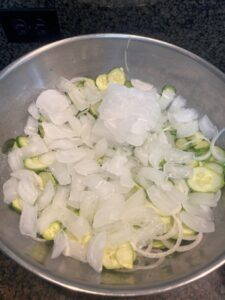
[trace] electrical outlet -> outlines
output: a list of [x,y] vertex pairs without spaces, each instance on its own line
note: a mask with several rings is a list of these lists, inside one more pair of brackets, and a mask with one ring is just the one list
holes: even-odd
[[0,11],[0,19],[7,38],[9,42],[44,42],[56,40],[60,37],[59,25],[58,22],[57,13],[55,9],[5,9]]

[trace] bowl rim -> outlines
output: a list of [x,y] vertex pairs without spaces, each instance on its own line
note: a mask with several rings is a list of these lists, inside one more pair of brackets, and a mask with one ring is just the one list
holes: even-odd
[[[157,294],[164,292],[186,285],[207,275],[221,266],[225,263],[225,253],[223,253],[192,273],[174,280],[168,280],[162,284],[158,283],[153,287],[142,286],[133,288],[129,286],[125,288],[118,286],[114,286],[110,289],[109,285],[99,286],[92,284],[77,283],[64,279],[59,276],[53,275],[28,261],[26,261],[21,257],[15,253],[0,239],[0,248],[5,254],[27,270],[52,283],[76,292],[82,292],[96,295],[113,296],[137,296]],[[94,34],[80,35],[59,40],[40,47],[28,53],[17,59],[0,71],[0,80],[2,79],[19,66],[25,63],[42,53],[53,48],[76,41],[91,39],[105,39],[109,38],[114,39],[123,39],[128,41],[132,39],[140,41],[150,42],[156,45],[171,49],[188,57],[194,60],[208,69],[218,77],[225,82],[225,74],[213,65],[197,55],[183,48],[167,42],[157,39],[139,35],[115,33],[98,33]]]

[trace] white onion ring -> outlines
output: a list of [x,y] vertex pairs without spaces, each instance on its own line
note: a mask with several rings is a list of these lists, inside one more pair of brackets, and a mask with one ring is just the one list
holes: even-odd
[[215,144],[219,137],[225,132],[225,128],[224,128],[220,130],[217,135],[215,135],[211,142],[210,146],[210,150],[212,154],[218,161],[225,162],[225,158],[220,156],[218,152],[215,151]]

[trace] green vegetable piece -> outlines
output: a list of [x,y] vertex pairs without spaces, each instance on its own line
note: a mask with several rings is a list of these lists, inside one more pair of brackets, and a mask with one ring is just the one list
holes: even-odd
[[136,258],[136,254],[129,242],[125,243],[120,246],[119,247],[116,252],[116,258],[118,262],[122,268],[131,269],[133,268],[133,263]]
[[129,88],[132,88],[133,86],[130,80],[126,80],[128,81],[125,81],[124,85]]
[[24,136],[18,136],[16,139],[16,143],[19,148],[20,148],[24,147],[28,145],[28,138]]
[[11,208],[15,211],[20,214],[22,210],[22,200],[18,197],[14,199],[10,204],[10,208]]
[[98,76],[97,75],[96,82],[96,86],[97,86],[99,90],[103,91],[107,89],[108,87],[108,85],[109,83],[107,74],[102,74]]
[[196,150],[200,149],[204,149],[208,150],[210,145],[206,140],[200,140],[199,143],[198,141],[194,147]]
[[169,84],[167,84],[163,86],[162,90],[162,94],[168,93],[172,94],[170,93],[175,94],[176,94],[176,90],[175,87]]
[[111,70],[108,74],[108,79],[109,83],[115,83],[123,85],[125,84],[126,80],[125,74],[123,68],[115,68]]
[[41,178],[43,183],[43,187],[45,187],[49,180],[52,182],[53,186],[56,186],[58,183],[57,179],[55,178],[51,172],[47,171],[43,171],[38,174]]
[[57,221],[54,222],[44,231],[42,235],[45,240],[54,240],[55,236],[58,234],[62,227],[61,223]]
[[11,151],[14,146],[14,143],[17,141],[14,139],[10,139],[8,140],[3,144],[2,149],[2,153],[5,154],[9,153],[10,149]]
[[210,169],[206,167],[201,166],[199,167],[193,168],[193,173],[192,177],[187,180],[187,182],[189,186],[193,191],[200,192],[216,192],[224,186],[224,179],[223,175],[217,173]]
[[116,250],[113,248],[108,248],[104,250],[103,259],[103,266],[107,269],[120,269],[121,267],[121,266],[118,261],[116,257]]
[[24,160],[24,164],[25,168],[29,169],[30,170],[37,171],[41,171],[45,170],[48,166],[40,161],[38,156],[35,157],[27,158]]
[[163,249],[161,250],[166,249],[166,246],[159,240],[154,240],[152,246],[152,248],[157,249]]
[[176,147],[181,150],[188,150],[190,147],[190,142],[186,141],[188,140],[184,138],[179,138],[181,139],[177,139],[175,143]]

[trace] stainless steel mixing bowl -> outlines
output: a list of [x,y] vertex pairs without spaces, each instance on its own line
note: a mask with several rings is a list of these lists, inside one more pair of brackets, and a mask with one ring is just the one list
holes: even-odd
[[[189,100],[188,106],[196,108],[203,113],[207,113],[219,127],[225,127],[225,75],[217,69],[197,56],[173,45],[144,37],[115,34],[97,34],[66,39],[43,47],[23,57],[10,65],[0,73],[0,142],[1,146],[5,140],[22,132],[25,123],[27,106],[38,94],[42,89],[53,87],[60,76],[68,78],[85,75],[93,77],[116,66],[124,66],[130,78],[138,78],[150,82],[159,88],[166,83],[170,83],[176,86],[178,92]],[[46,250],[46,246],[30,240],[30,239],[20,235],[18,228],[19,217],[1,202],[0,207],[0,247],[7,255],[32,272],[52,282],[73,290],[106,295],[136,295],[151,294],[168,290],[186,284],[203,276],[214,270],[225,262],[225,209],[223,196],[215,212],[216,220],[216,232],[205,236],[202,244],[190,252],[172,255],[157,269],[132,273],[121,273],[105,271],[99,275],[87,265],[63,256],[53,261],[47,256],[44,262],[42,257]],[[5,156],[1,155],[0,160],[1,186],[8,176],[8,170]]]

